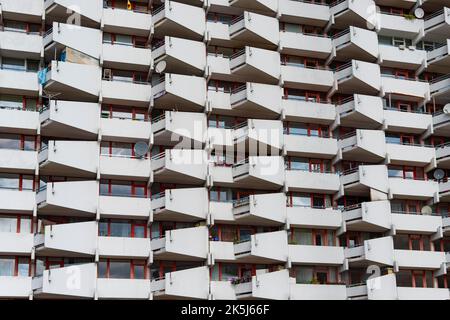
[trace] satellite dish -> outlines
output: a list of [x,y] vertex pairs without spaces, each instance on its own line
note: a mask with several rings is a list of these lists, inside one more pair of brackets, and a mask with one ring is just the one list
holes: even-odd
[[423,9],[421,8],[417,8],[414,10],[414,14],[416,18],[421,19],[424,17],[425,13]]
[[141,158],[145,157],[147,154],[149,149],[149,145],[145,142],[144,141],[140,141],[134,144],[134,153],[136,157]]
[[158,73],[162,73],[166,68],[167,64],[166,61],[161,61],[157,63],[155,67],[155,71]]
[[432,213],[432,208],[430,206],[426,205],[427,206],[422,207],[421,212],[422,214],[427,215],[431,215]]
[[440,180],[444,178],[445,174],[444,170],[440,169],[436,169],[435,171],[434,169],[433,176],[436,180]]
[[448,104],[446,104],[443,108],[443,112],[446,114],[450,114],[450,103]]

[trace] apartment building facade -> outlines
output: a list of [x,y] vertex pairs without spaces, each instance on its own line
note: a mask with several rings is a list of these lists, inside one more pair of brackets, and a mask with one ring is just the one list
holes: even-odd
[[276,299],[305,300],[450,299],[450,180],[450,0],[441,0],[81,0],[0,0],[0,291],[0,299]]

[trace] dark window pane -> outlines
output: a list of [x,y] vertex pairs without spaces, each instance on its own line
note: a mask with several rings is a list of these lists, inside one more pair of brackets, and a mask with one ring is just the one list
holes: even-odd
[[131,269],[130,262],[126,261],[110,261],[110,278],[123,279],[129,279],[130,277],[130,273]]

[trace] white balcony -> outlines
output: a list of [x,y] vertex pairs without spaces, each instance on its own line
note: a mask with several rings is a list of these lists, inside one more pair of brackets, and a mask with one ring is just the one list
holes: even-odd
[[435,12],[429,16],[425,18],[424,26],[425,28],[425,35],[427,40],[432,41],[439,42],[448,40],[446,35],[450,32],[450,8],[446,7],[441,8],[441,9]]
[[345,260],[344,255],[344,248],[337,246],[321,246],[307,245],[289,244],[289,257],[290,261],[294,264],[309,265],[315,265],[313,266],[322,265],[331,265],[342,266]]
[[449,300],[449,291],[445,288],[431,288],[409,287],[403,287],[397,286],[397,281],[394,272],[383,276],[372,278],[367,281],[367,285],[357,286],[347,288],[348,295],[350,299],[357,299],[366,298],[370,300]]
[[13,0],[2,0],[2,15],[4,19],[15,20],[19,17],[27,21],[34,22],[41,22],[42,17],[44,9],[43,1],[25,0],[21,1]]
[[438,198],[439,191],[439,187],[437,181],[425,180],[418,180],[395,178],[389,178],[389,196],[396,198],[426,200],[434,199],[434,200]]
[[442,136],[446,136],[450,134],[450,115],[447,114],[443,112],[438,112],[433,115],[433,124],[434,134],[437,135]]
[[446,75],[436,78],[431,81],[430,82],[430,89],[431,95],[435,102],[441,104],[445,104],[450,102],[449,94],[450,86],[450,74],[446,74]]
[[[84,54],[81,60],[84,64],[90,60],[91,65],[95,59],[99,59],[102,53],[102,34],[101,30],[79,26],[75,26],[68,21],[63,21],[66,23],[53,22],[50,30],[45,33],[41,47],[43,44],[45,55],[46,53],[47,58],[53,58],[67,48],[72,49]],[[69,60],[78,58],[67,55],[65,59]],[[81,61],[77,59],[71,62]]]
[[277,1],[273,0],[258,0],[254,1],[248,0],[232,0],[228,2],[230,6],[239,8],[248,9],[252,11],[261,12],[272,15],[276,13],[278,8],[278,4]]
[[149,48],[145,48],[135,47],[130,45],[126,45],[114,44],[103,43],[102,50],[103,67],[108,68],[127,70],[146,71],[150,69],[152,62],[151,51]]
[[152,88],[150,83],[144,82],[113,81],[103,80],[101,83],[102,89],[101,87],[102,102],[105,103],[137,106],[144,107],[148,107],[151,101],[152,97]]
[[178,148],[201,148],[205,142],[207,121],[205,113],[165,111],[162,115],[156,118],[152,119],[152,130],[154,137],[154,143],[157,145],[174,146]]
[[169,149],[168,149],[164,152],[151,158],[151,165],[153,172],[153,178],[155,182],[159,182],[178,183],[202,185],[205,181],[207,172],[206,151],[202,150]]
[[279,23],[276,18],[254,13],[245,10],[242,15],[233,20],[229,26],[229,33],[230,39],[263,48],[273,49],[277,47],[279,42]]
[[36,72],[29,72],[13,70],[4,69],[0,69],[0,93],[5,94],[22,95],[33,96],[37,96],[39,91],[39,87],[38,80]]
[[208,193],[206,188],[182,188],[180,189],[170,189],[154,196],[151,201],[151,205],[153,212],[153,217],[154,221],[172,221],[193,222],[206,219],[208,211]]
[[164,237],[151,240],[151,248],[153,252],[153,256],[155,260],[188,261],[202,261],[207,258],[208,248],[208,228],[204,226],[198,227],[170,230],[165,231]]
[[[45,90],[52,92],[59,92],[58,99],[93,102],[97,102],[101,91],[101,67],[97,65],[82,64],[56,61],[51,61],[51,70],[48,71],[46,75],[46,81],[44,86]],[[35,76],[34,80],[37,87],[37,76]]]
[[[152,21],[155,32],[155,36],[159,37],[166,36],[174,36],[187,39],[198,40],[202,40],[205,32],[206,21],[204,9],[178,2],[169,2],[171,3],[164,4],[153,12],[152,17]],[[190,19],[186,20],[186,16],[190,16]]]
[[439,72],[450,73],[450,41],[448,38],[444,45],[438,46],[433,50],[427,52],[427,61],[428,65],[427,69],[431,72]]
[[387,194],[389,189],[388,174],[386,165],[360,165],[359,167],[342,173],[340,179],[343,190],[340,191],[341,195],[345,194],[346,195],[366,195],[371,191]]
[[[97,267],[95,263],[87,263],[83,264],[73,265],[60,268],[55,268],[44,271],[42,276],[33,278],[32,285],[34,296],[36,298],[48,299],[51,298],[68,298],[77,299],[84,298],[93,299],[95,292],[95,286],[97,275]],[[80,281],[73,281],[75,274]]]
[[209,291],[209,283],[210,279],[209,274],[209,269],[206,267],[200,267],[166,273],[163,279],[158,279],[151,281],[151,291],[155,300],[160,299],[208,299]]
[[151,291],[150,286],[150,281],[146,279],[119,279],[97,278],[96,289],[97,295],[99,299],[126,299],[135,300],[139,299],[145,300],[149,300]]
[[287,155],[293,156],[315,158],[325,158],[330,159],[337,155],[338,149],[338,144],[336,139],[332,138],[324,138],[318,137],[290,134],[286,135],[285,133],[284,137],[285,149]]
[[45,14],[46,20],[51,21],[66,22],[72,13],[75,12],[80,15],[81,24],[85,26],[92,27],[99,27],[102,17],[103,7],[103,3],[100,1],[67,0],[46,0],[44,4]]
[[34,191],[29,190],[19,191],[18,189],[0,188],[0,212],[7,213],[32,213],[36,207],[36,195]]
[[132,197],[114,196],[104,196],[100,195],[98,202],[98,209],[102,218],[104,217],[108,218],[131,219],[149,220],[151,212],[151,201],[147,198]]
[[379,201],[365,202],[357,206],[351,206],[345,209],[342,214],[346,224],[347,230],[352,231],[383,232],[391,229],[392,222],[391,215],[391,209],[390,202],[386,200]]
[[334,74],[337,85],[336,91],[337,89],[339,93],[354,94],[355,91],[361,94],[378,95],[381,88],[381,76],[379,64],[370,63],[353,59],[352,61],[336,69]]
[[282,108],[283,108],[286,121],[302,122],[307,123],[332,124],[336,117],[336,108],[334,104],[330,103],[316,103],[318,102],[300,100],[293,98],[286,99],[282,99]]
[[[281,31],[280,34],[280,51],[282,54],[302,56],[316,57],[320,59],[325,59],[331,54],[332,50],[332,40],[328,37],[310,34],[306,34],[293,32],[289,32]],[[285,2],[296,2],[289,0],[285,0]]]
[[325,26],[330,19],[330,9],[328,5],[323,5],[319,3],[312,3],[296,1],[284,0],[279,1],[279,6],[280,20],[292,23],[310,25]]
[[100,257],[116,258],[123,259],[145,259],[149,258],[151,249],[150,248],[150,239],[148,238],[115,237],[98,237],[98,253]]
[[415,269],[426,270],[439,270],[446,261],[445,254],[444,252],[430,251],[408,250],[404,250],[394,249],[394,259],[399,268]]
[[251,236],[251,240],[234,244],[234,251],[236,262],[243,263],[255,263],[259,264],[274,263],[286,262],[288,258],[288,250],[287,235],[286,231],[276,231],[274,232],[269,232],[256,234]]
[[450,199],[450,182],[446,181],[448,182],[440,182],[439,185],[439,197],[440,201],[449,201]]
[[267,194],[251,195],[247,198],[240,199],[234,202],[232,212],[233,210],[234,220],[238,223],[244,225],[263,225],[278,226],[284,224],[286,221],[286,211],[282,209],[286,207],[286,197],[284,193],[271,193]]
[[32,293],[32,277],[2,276],[0,279],[0,298],[5,299],[15,298],[13,299],[21,298],[29,298]]
[[115,118],[102,118],[100,121],[101,132],[102,140],[108,140],[128,142],[146,141],[150,146],[152,143],[152,129],[150,121],[142,121],[129,119]]
[[388,236],[387,237],[383,237],[367,240],[364,241],[364,244],[356,247],[345,248],[344,252],[345,256],[351,268],[353,266],[358,267],[372,265],[383,265],[392,266],[394,263],[394,256],[393,241],[392,237]]
[[331,208],[314,208],[306,207],[294,206],[292,207],[287,207],[286,211],[287,213],[287,220],[291,227],[306,228],[318,228],[333,229],[337,229],[342,226],[343,217],[340,210],[336,210]]
[[[278,118],[281,111],[282,97],[282,90],[279,86],[249,82],[244,85],[232,91],[230,97],[229,97],[232,110],[240,115],[246,115],[246,117],[265,118],[273,119]],[[208,97],[211,92],[212,91],[208,91]],[[212,105],[215,106],[214,99]]]
[[9,149],[0,149],[0,169],[2,172],[23,173],[34,174],[38,165],[38,159],[36,151],[21,150]]
[[316,284],[302,284],[290,283],[290,300],[346,300],[347,298],[346,285],[334,285],[328,284],[324,285]]
[[153,85],[152,92],[154,106],[158,108],[171,109],[176,108],[181,111],[203,111],[206,101],[206,82],[205,78],[175,74],[165,74],[159,83]]
[[237,187],[248,188],[271,190],[277,190],[281,188],[284,182],[284,162],[283,157],[273,156],[250,156],[250,157],[235,164],[231,167],[233,181]]
[[247,46],[245,48],[230,57],[230,70],[233,76],[234,75],[245,81],[250,81],[258,78],[258,82],[270,84],[278,84],[280,76],[280,55],[278,52]]
[[217,53],[207,53],[205,75],[219,80],[229,81],[238,80],[239,78],[232,76],[230,66],[230,58],[226,55],[221,54]]
[[415,19],[417,18],[410,19],[401,15],[397,15],[391,14],[380,13],[377,18],[378,20],[377,30],[380,35],[402,37],[406,38],[413,39],[419,35],[423,31],[424,27],[424,19]]
[[356,27],[365,28],[369,26],[374,26],[375,22],[374,16],[376,12],[375,3],[371,0],[363,0],[357,1],[345,0],[343,1],[336,1],[330,5],[330,11],[334,18],[335,24],[337,29],[342,29],[350,25],[352,25]]
[[77,139],[84,140],[84,139],[89,140],[96,139],[98,134],[99,128],[100,106],[98,103],[63,101],[59,101],[51,100],[48,107],[43,109],[39,114],[39,118],[41,125],[41,134],[46,136]]
[[381,127],[384,119],[383,116],[383,102],[381,97],[372,96],[355,94],[347,100],[342,101],[337,107],[337,112],[339,116],[339,122],[341,126],[354,127],[368,129],[377,129]]
[[269,272],[265,271],[258,273],[254,276],[252,276],[251,282],[246,282],[235,285],[235,293],[236,299],[249,299],[253,300],[258,299],[284,300],[288,300],[290,295],[289,286],[289,274],[288,270],[280,270],[282,271]]
[[426,66],[427,56],[427,52],[424,50],[420,50],[413,46],[401,46],[379,45],[380,57],[380,64],[383,66],[396,68],[418,70],[422,65]]
[[144,37],[149,36],[152,24],[151,16],[148,12],[144,12],[132,10],[126,10],[115,8],[104,8],[103,10],[102,17],[103,31],[113,33],[124,33],[131,34]]
[[97,222],[93,221],[87,222],[69,223],[45,226],[44,234],[36,234],[34,240],[34,245],[36,249],[36,254],[44,256],[94,256],[96,252],[98,227]]
[[289,191],[306,192],[317,192],[329,194],[333,194],[339,190],[340,184],[339,176],[334,173],[327,173],[313,172],[297,170],[286,170],[286,185]]
[[450,144],[445,144],[437,147],[436,146],[435,153],[437,162],[437,166],[440,168],[446,169],[450,169]]
[[336,55],[336,59],[345,61],[350,57],[353,59],[369,61],[376,61],[379,55],[378,40],[376,32],[351,26],[349,28],[333,36],[332,42]]
[[[70,181],[66,182],[56,182],[48,183],[46,187],[40,189],[36,197],[36,204],[37,202],[39,212],[43,214],[55,213],[66,216],[81,216],[94,217],[97,210],[99,189],[99,185],[97,181]],[[75,193],[78,197],[74,197]],[[83,201],[79,201],[79,199],[83,199]]]
[[[65,176],[84,177],[95,177],[98,170],[98,162],[100,150],[98,142],[76,141],[58,141],[50,140],[48,143],[48,147],[41,149],[38,156],[41,174]],[[82,158],[79,157],[80,154],[84,154]]]
[[[8,30],[6,27],[6,31],[0,32],[0,53],[5,56],[13,56],[17,58],[27,58],[40,59],[42,48],[42,36],[39,34],[31,34],[14,30]],[[2,11],[3,9],[3,2],[2,4]]]
[[342,158],[346,160],[370,162],[378,162],[385,158],[386,152],[385,133],[380,130],[372,130],[356,129],[356,132],[342,136],[338,142],[338,145],[342,154]]
[[402,112],[398,110],[391,109],[387,109],[383,111],[384,117],[384,124],[387,130],[391,132],[411,133],[415,134],[419,134],[423,133],[428,130],[433,126],[433,118],[430,114],[407,112]]
[[154,61],[155,67],[160,61],[164,61],[167,65],[163,72],[190,75],[202,76],[206,67],[206,48],[204,43],[199,41],[194,41],[180,38],[165,36],[163,42],[153,47],[151,55]]
[[146,181],[150,178],[151,172],[150,158],[123,157],[117,156],[101,155],[99,165],[100,163],[100,174],[102,178],[110,179],[114,179],[137,180]]
[[248,120],[234,127],[234,144],[238,145],[245,144],[246,150],[250,155],[265,154],[273,154],[278,155],[282,148],[284,143],[283,134],[283,125],[281,121],[275,120],[248,119]]
[[18,133],[29,134],[36,135],[39,127],[39,112],[18,109],[6,107],[0,107],[0,130],[5,133]]
[[319,91],[326,91],[332,88],[334,83],[333,71],[323,69],[307,68],[294,65],[281,65],[281,78],[284,85],[291,88],[298,89],[310,90]]
[[415,214],[411,213],[411,214],[392,212],[391,215],[392,224],[397,232],[412,233],[417,233],[435,235],[443,225],[443,221],[441,216],[433,215]]
[[428,101],[430,97],[430,86],[427,81],[408,79],[404,79],[396,78],[392,76],[388,75],[382,75],[381,79],[382,89],[382,96],[389,96],[394,99],[408,99],[414,101]]
[[34,245],[34,238],[32,233],[26,233],[4,232],[0,232],[0,249],[3,255],[21,255],[30,256]]
[[408,165],[413,166],[418,166],[423,167],[431,165],[436,157],[435,150],[432,146],[410,145],[395,144],[387,143],[386,146],[387,158],[390,162],[390,164]]

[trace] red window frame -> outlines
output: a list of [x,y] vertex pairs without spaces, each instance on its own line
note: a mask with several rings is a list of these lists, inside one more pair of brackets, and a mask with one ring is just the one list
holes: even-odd
[[[146,182],[140,181],[131,181],[131,189],[131,193],[129,196],[131,197],[136,195],[136,188],[143,188],[144,190],[144,197],[142,198],[149,198],[150,193]],[[108,188],[108,192],[107,195],[109,196],[113,196],[112,193],[112,181],[119,181],[115,179],[103,179],[100,181],[107,181]],[[130,182],[130,181],[123,181],[126,182]],[[101,184],[100,187],[101,189]]]
[[[135,279],[135,267],[138,266],[143,266],[144,268],[144,279],[149,279],[148,275],[149,277],[148,268],[145,266],[147,265],[145,261],[144,261],[133,259],[129,260],[127,260],[130,264],[130,275],[129,279]],[[105,278],[110,278],[110,266],[111,260],[112,259],[108,258],[107,259],[103,259],[106,263],[106,273]],[[120,261],[124,261],[124,259],[120,259]]]
[[[131,226],[131,238],[135,238],[135,228],[138,227],[144,227],[144,237],[142,238],[148,238],[149,233],[148,232],[147,223],[143,221],[130,220],[126,220]],[[102,221],[106,223],[107,223],[107,236],[110,237],[111,235],[111,223],[114,222],[115,219],[113,219],[107,218],[106,221]]]

